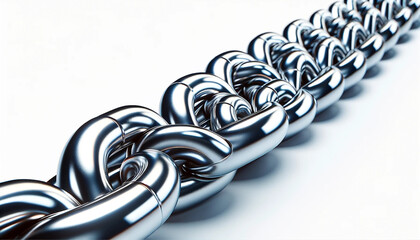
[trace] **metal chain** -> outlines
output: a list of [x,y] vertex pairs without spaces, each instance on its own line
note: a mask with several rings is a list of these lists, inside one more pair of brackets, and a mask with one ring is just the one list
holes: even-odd
[[136,106],[124,106],[101,115],[87,122],[76,131],[65,147],[59,165],[57,175],[47,182],[31,180],[13,180],[0,184],[0,238],[97,238],[126,237],[145,238],[161,226],[172,213],[188,209],[221,191],[233,178],[237,169],[259,158],[280,144],[285,138],[289,138],[309,126],[317,114],[338,101],[345,90],[356,84],[363,78],[367,69],[375,65],[419,17],[419,0],[346,0],[332,4],[328,10],[318,10],[308,20],[294,20],[284,29],[283,36],[276,33],[262,33],[249,42],[248,52],[231,51],[220,54],[210,61],[205,73],[190,74],[177,80],[167,88],[162,98],[160,115],[147,108]]

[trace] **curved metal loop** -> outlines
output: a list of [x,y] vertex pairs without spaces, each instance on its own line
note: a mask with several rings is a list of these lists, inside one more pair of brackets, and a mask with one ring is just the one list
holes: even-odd
[[2,209],[0,212],[0,239],[11,239],[17,237],[22,237],[22,235],[26,230],[46,216],[54,213],[59,212],[77,207],[80,203],[68,193],[56,187],[44,182],[33,180],[15,180],[1,183],[0,184],[0,205]]
[[169,156],[161,152],[153,150],[144,150],[143,152],[127,159],[122,165],[121,175],[125,182],[121,186],[89,203],[84,204],[75,208],[46,216],[34,225],[23,237],[28,238],[85,238],[106,239],[114,237],[133,238],[145,238],[157,229],[170,215],[175,207],[178,198],[180,186],[179,174],[177,168]]
[[258,77],[269,79],[275,78],[276,79],[285,79],[282,73],[268,66],[262,65],[258,62],[250,55],[240,51],[228,51],[220,54],[211,60],[207,67],[206,72],[214,75],[226,81],[236,92],[242,96],[242,87],[244,86],[244,82],[247,82],[251,79]]
[[286,38],[279,34],[272,32],[267,32],[261,34],[257,36],[249,43],[248,48],[248,53],[252,56],[257,60],[265,63],[272,67],[275,67],[283,56],[291,52],[296,51],[307,51],[302,45],[296,44],[291,44]]
[[208,64],[206,71],[208,73],[210,73],[223,79],[231,86],[235,85],[233,81],[232,74],[231,74],[236,66],[244,62],[253,61],[253,58],[247,54],[239,51],[229,51],[218,55]]
[[311,94],[304,90],[296,91],[294,87],[289,82],[282,80],[273,80],[263,85],[258,89],[253,97],[252,102],[254,109],[263,109],[268,103],[275,102],[282,104],[287,114],[289,123],[289,129],[288,127],[286,138],[293,136],[308,126],[312,122],[316,115],[316,100]]
[[346,19],[350,22],[362,22],[363,20],[362,16],[360,14],[357,10],[357,6],[353,5],[356,2],[347,1],[347,3],[342,1],[337,1],[330,5],[329,10],[332,14],[333,18],[337,18]]
[[223,167],[227,169],[237,169],[251,162],[264,155],[279,145],[285,137],[286,135],[289,124],[287,115],[283,107],[276,103],[274,104],[269,104],[264,108],[235,122],[221,128],[216,132],[232,143],[233,149],[233,154]]
[[[136,138],[147,129],[155,126],[168,124],[163,118],[149,109],[137,106],[125,106],[101,115],[84,124],[73,136],[68,142],[61,159],[57,176],[57,185],[67,191],[84,204],[68,211],[57,213],[50,212],[33,226],[24,237],[43,238],[47,236],[52,237],[72,237],[89,236],[99,238],[110,238],[119,234],[126,235],[138,226],[142,226],[138,236],[146,237],[161,225],[173,211],[179,195],[179,176],[176,167],[170,158],[162,153],[146,151],[134,156],[146,164],[136,174],[136,182],[130,180],[113,190],[113,186],[118,186],[121,181],[114,180],[117,170],[118,160],[125,157],[115,157],[110,164],[111,155],[125,155],[122,150],[130,148]],[[41,194],[36,192],[38,186],[32,186],[31,193],[41,197]],[[146,177],[150,170],[153,176],[165,176],[165,179]],[[132,201],[122,206],[114,203]],[[35,212],[31,219],[34,220],[40,215]],[[80,228],[82,223],[89,228]],[[48,191],[44,189],[41,193],[45,195]],[[102,229],[106,225],[113,226]],[[158,175],[156,171],[161,171]],[[74,231],[75,227],[79,231]]]
[[[292,22],[284,31],[285,38],[275,33],[264,33],[252,40],[248,48],[250,55],[236,50],[220,54],[209,63],[206,71],[215,75],[201,73],[188,75],[178,80],[168,87],[162,99],[161,110],[163,118],[148,108],[136,106],[121,107],[96,117],[80,127],[68,142],[61,158],[57,176],[46,183],[33,180],[17,180],[0,183],[0,238],[145,238],[163,224],[173,211],[182,211],[212,196],[223,189],[233,178],[237,169],[263,155],[275,147],[286,137],[290,137],[309,125],[319,111],[323,110],[338,100],[344,90],[359,81],[366,70],[381,59],[385,51],[395,45],[400,35],[406,33],[419,16],[420,0],[346,0],[330,5],[330,12],[323,10],[315,12],[311,17],[311,22],[300,20]],[[169,125],[165,119],[174,125]]]
[[[349,61],[349,56],[347,56],[348,53],[345,48],[338,39],[334,37],[330,37],[322,40],[317,43],[314,47],[313,51],[313,55],[317,62],[320,67],[323,68],[335,65],[341,70],[341,61],[345,60]],[[362,54],[361,60],[362,64],[365,60]],[[346,78],[346,74],[343,74],[345,77]]]
[[315,27],[323,29],[333,36],[338,37],[347,51],[351,51],[357,49],[363,53],[366,59],[366,69],[368,69],[380,61],[386,51],[384,47],[385,41],[381,35],[377,33],[372,34],[368,34],[364,27],[359,22],[355,21],[348,22],[341,18],[339,13],[344,12],[351,12],[346,7],[346,5],[342,2],[337,2],[330,6],[331,11],[335,11],[335,15],[327,10],[321,10],[317,11],[311,16],[310,20]]
[[[178,123],[195,125],[196,126],[209,127],[209,113],[205,111],[205,103],[209,101],[215,94],[221,92],[235,94],[236,93],[228,83],[223,81],[214,76],[205,74],[190,74],[172,83],[166,90],[161,102],[161,113],[164,119],[171,123]],[[185,103],[193,103],[187,107],[185,107]],[[194,94],[190,93],[194,90]]]
[[[203,74],[192,74],[174,82],[168,87],[162,99],[161,106],[161,115],[172,124],[177,123],[188,124],[201,127],[210,128],[210,114],[212,110],[208,103],[218,94],[222,93],[231,94],[236,94],[234,90],[224,81],[214,81],[215,76]],[[188,173],[184,174],[181,179],[181,194],[175,210],[177,212],[182,211],[193,206],[218,193],[233,179],[235,172],[231,172],[222,177],[214,178],[201,178],[197,176],[192,176]],[[191,156],[191,154],[186,154],[184,148],[183,156]],[[186,103],[191,104],[186,107]],[[191,94],[193,90],[195,94]]]
[[411,9],[413,13],[413,17],[414,21],[417,21],[420,17],[420,10],[419,12],[420,5],[420,1],[418,0],[396,0],[401,6],[408,7]]
[[408,32],[410,29],[414,21],[414,18],[412,10],[409,7],[403,6],[396,1],[394,0],[370,0],[370,1],[376,8],[380,10],[383,15],[389,20],[393,19],[399,24],[400,28],[400,34],[402,35]]
[[[207,167],[195,169],[195,175],[203,177],[211,177],[220,176],[243,166],[260,157],[278,145],[285,136],[288,125],[286,114],[283,108],[278,105],[273,105],[247,116],[241,115],[237,121],[231,122],[225,122],[226,126],[222,126],[216,132],[231,142],[233,149],[233,154],[225,161],[223,161],[213,167]],[[202,73],[198,73],[183,77],[172,84],[166,91],[162,99],[161,106],[162,116],[173,124],[191,124],[200,126],[200,122],[197,119],[197,100],[199,104],[201,99],[200,90],[204,84],[202,79],[212,79],[216,85],[223,85],[228,84],[217,76]],[[210,114],[209,109],[213,110],[218,104],[223,104],[221,100],[226,100],[234,98],[242,102],[245,101],[238,96],[231,96],[234,91],[230,86],[229,95],[222,91],[222,95],[216,94],[207,100],[206,106],[207,111],[206,116],[210,119]],[[223,114],[233,114],[229,117],[224,118],[233,121],[236,117],[235,111],[230,111]],[[242,56],[233,57],[229,54],[237,62]],[[219,64],[215,64],[220,67],[224,67]],[[245,53],[240,54],[246,57]]]
[[[339,100],[344,90],[344,83],[343,76],[337,68],[333,66],[327,68],[322,71],[320,67],[308,52],[304,49],[303,45],[293,42],[284,43],[282,37],[273,37],[280,34],[272,33],[265,33],[258,36],[251,41],[248,48],[250,53],[252,53],[256,56],[264,56],[257,60],[271,59],[271,63],[275,64],[278,71],[283,72],[287,79],[295,89],[304,89],[314,96],[317,102],[317,112],[323,111],[329,106]],[[289,34],[291,39],[304,43],[305,39],[305,34],[309,34],[313,27],[310,23],[303,21],[295,21],[285,29],[285,33]],[[266,39],[271,39],[270,44],[255,44],[264,40]],[[281,42],[277,43],[273,40],[278,38]],[[265,48],[257,48],[263,46]],[[277,57],[274,60],[273,56]],[[270,55],[263,55],[269,53]],[[257,41],[256,39],[262,39]],[[276,53],[271,55],[275,51]]]
[[232,153],[232,148],[230,143],[218,135],[205,129],[193,126],[179,125],[170,125],[153,128],[145,132],[144,136],[133,146],[131,153],[140,152],[144,149],[154,149],[162,151],[169,155],[172,159],[178,163],[181,171],[181,193],[175,211],[176,212],[182,211],[195,205],[203,201],[221,191],[233,178],[237,169],[215,176],[215,174],[200,174],[204,168],[212,169],[215,166],[223,165],[223,163]]
[[307,36],[310,32],[314,30],[313,26],[310,22],[300,19],[293,21],[286,26],[283,32],[283,34],[288,41],[297,43],[303,46],[307,45],[305,44]]
[[321,112],[339,100],[344,90],[344,81],[342,73],[334,66],[328,67],[322,70],[318,66],[315,61],[309,53],[305,51],[295,51],[284,55],[278,63],[277,68],[282,70],[290,83],[297,89],[304,89],[314,96],[317,102],[317,112]]
[[213,179],[203,178],[196,176],[183,178],[181,184],[181,190],[179,199],[175,208],[174,213],[178,213],[189,209],[210,198],[215,195],[221,191],[230,183],[231,183],[237,171],[233,171],[221,177]]
[[252,108],[248,101],[237,95],[227,94],[221,94],[222,96],[217,99],[217,103],[213,103],[213,109],[210,114],[210,127],[212,131],[216,131],[247,116],[252,114]]
[[276,79],[287,80],[282,71],[278,71],[272,67],[268,65],[258,61],[253,61],[245,62],[241,64],[236,67],[234,72],[232,73],[234,81],[234,87],[238,94],[245,97],[252,95],[247,91],[249,91],[250,81],[252,82],[255,78],[260,80],[265,79],[268,81],[272,79]]
[[226,187],[231,182],[237,171],[233,171],[219,178],[203,178],[189,174],[182,166],[186,162],[197,162],[197,158],[201,162],[209,162],[212,160],[207,160],[205,155],[187,148],[174,148],[165,150],[165,153],[169,155],[175,162],[178,166],[181,176],[181,185],[180,196],[174,211],[176,213],[186,210],[198,204],[215,195]]
[[[83,202],[91,201],[104,194],[113,190],[113,186],[118,186],[117,180],[111,181],[109,170],[109,166],[119,166],[122,160],[127,157],[126,150],[131,151],[134,149],[132,145],[143,135],[146,130],[158,126],[167,126],[167,123],[161,116],[150,110],[142,107],[129,106],[127,107],[119,108],[104,114],[88,122],[78,130],[69,142],[68,146],[64,152],[57,177],[59,186],[65,188],[69,185],[83,196]],[[213,92],[218,91],[230,91],[230,87],[226,83],[221,85],[212,85],[211,81],[204,81],[207,88],[200,89],[200,96],[204,98]],[[121,157],[109,159],[113,152],[122,153]],[[191,185],[184,179],[182,179],[181,188]],[[195,183],[205,190],[208,183]],[[221,190],[210,186],[208,187],[218,191],[212,193],[208,193],[208,195],[214,194]],[[199,90],[202,85],[195,84],[195,89]],[[75,175],[78,176],[76,182],[71,177]],[[93,154],[87,150],[97,150]],[[221,180],[213,179],[219,182],[226,182],[225,180]],[[197,198],[195,204],[202,199]],[[76,150],[79,148],[83,148],[83,150]],[[189,207],[184,204],[184,208]],[[184,195],[179,198],[183,199]],[[62,182],[60,185],[60,178]]]
[[[219,77],[226,77],[233,83],[235,88],[239,94],[251,103],[255,112],[260,111],[263,105],[275,103],[279,103],[284,107],[288,105],[292,105],[296,108],[285,109],[287,113],[289,122],[289,128],[287,132],[286,138],[290,137],[307,127],[313,120],[315,116],[316,106],[316,100],[309,94],[304,94],[299,98],[295,98],[296,90],[286,79],[282,70],[278,71],[265,63],[256,61],[252,56],[243,57],[241,62],[235,65],[230,62],[225,60],[235,56],[236,53],[239,56],[244,56],[245,53],[238,51],[231,51],[219,55],[212,60],[207,68],[210,74],[220,74]],[[304,48],[297,44],[293,45],[287,44],[288,45],[284,48],[285,39],[281,37],[277,37],[272,33],[267,33],[267,35],[261,35],[254,42],[256,45],[265,47],[261,49],[252,48],[256,54],[262,58],[268,59],[268,55],[263,54],[269,53],[278,48],[287,49],[287,52],[291,50],[300,50]],[[286,96],[279,96],[276,101],[272,101],[267,98],[265,104],[256,103],[256,101],[264,101],[255,95],[262,86],[269,87],[269,84],[274,81],[280,81],[284,84],[289,84],[288,89],[294,89],[295,93],[290,99],[290,101],[284,101],[289,98]],[[277,57],[281,58],[286,51],[277,52]],[[307,119],[297,124],[298,117]],[[270,43],[263,44],[264,39],[270,39]],[[299,101],[307,103],[304,106],[294,101]],[[271,63],[276,63],[279,59],[271,59]],[[223,69],[229,69],[229,72],[223,72]],[[298,111],[298,114],[291,111]],[[305,101],[301,100],[305,97]],[[305,125],[301,123],[306,123]]]
[[283,70],[289,82],[298,90],[311,81],[316,78],[321,71],[321,69],[312,57],[307,51],[295,51],[285,54],[277,64],[277,69]]
[[283,45],[289,42],[287,39],[280,35],[272,32],[266,32],[268,33],[263,33],[259,35],[252,40],[248,46],[248,53],[256,59],[256,60],[267,63],[270,66],[274,66],[275,64],[274,60],[279,58],[277,50]]
[[[322,67],[329,66],[333,65],[333,61],[334,57],[339,58],[337,61],[346,57],[347,51],[343,45],[335,37],[331,37],[328,32],[320,28],[317,28],[309,22],[305,20],[299,19],[301,20],[296,20],[287,25],[284,31],[285,37],[293,42],[297,39],[299,39],[298,43],[305,47],[306,50],[314,56],[321,68]],[[326,48],[330,53],[328,55],[323,54],[322,59],[316,58],[320,47]],[[299,34],[299,38],[295,37]],[[294,34],[293,31],[297,31]],[[325,43],[324,41],[329,41]]]
[[[57,176],[57,186],[65,190],[77,198],[81,203],[92,201],[98,197],[113,190],[112,186],[109,179],[108,168],[108,162],[113,153],[120,153],[131,145],[134,136],[152,127],[162,125],[167,125],[166,121],[156,113],[149,109],[138,106],[125,106],[101,115],[87,122],[76,131],[67,144],[64,150],[59,164]],[[114,160],[113,165],[122,163]],[[116,159],[125,159],[125,152],[122,158]]]
[[255,94],[253,98],[252,104],[254,109],[258,110],[263,108],[268,102],[277,102],[284,105],[290,104],[290,100],[294,98],[297,94],[297,90],[289,83],[283,80],[273,80],[259,87]]
[[389,20],[384,17],[377,8],[376,8],[369,2],[363,2],[359,8],[362,13],[364,20],[363,24],[365,28],[369,33],[377,32],[384,38],[385,42],[385,49],[388,50],[395,46],[401,34],[400,32],[398,23],[394,20]]
[[154,149],[162,151],[169,151],[174,148],[191,150],[205,157],[200,158],[189,158],[187,162],[183,163],[182,168],[190,174],[202,177],[213,178],[222,176],[237,169],[222,169],[219,166],[223,165],[229,158],[232,154],[232,144],[215,133],[199,127],[188,125],[170,125],[158,127],[148,130],[138,143],[136,142],[131,153],[140,152],[144,149]]
[[[284,31],[286,38],[292,41],[297,41],[306,48],[308,52],[312,54],[318,65],[322,68],[333,66],[335,66],[340,70],[343,75],[345,84],[345,89],[352,87],[362,79],[366,71],[366,60],[362,52],[355,50],[348,51],[338,39],[330,36],[328,32],[316,27],[306,20],[295,20],[286,27]],[[324,29],[328,29],[328,27],[324,25],[331,20],[330,16],[326,16],[318,19]]]
[[[399,25],[395,20],[391,19],[387,19],[372,3],[368,1],[350,0],[343,0],[347,5],[348,10],[354,10],[358,11],[361,15],[363,19],[362,24],[369,34],[378,33],[384,38],[385,42],[385,52],[395,46],[401,34],[400,32]],[[346,19],[350,22],[352,19]]]

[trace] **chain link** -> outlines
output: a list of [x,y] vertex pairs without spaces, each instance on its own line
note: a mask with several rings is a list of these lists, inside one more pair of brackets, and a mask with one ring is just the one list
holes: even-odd
[[239,51],[230,51],[220,54],[210,61],[205,73],[190,74],[177,80],[167,88],[162,98],[160,115],[147,108],[138,106],[124,106],[101,115],[85,123],[72,136],[64,149],[59,165],[57,176],[46,182],[31,180],[16,180],[0,183],[0,238],[97,238],[126,237],[145,238],[161,226],[172,213],[185,210],[220,192],[233,178],[237,169],[268,153],[282,142],[309,126],[317,114],[338,101],[345,90],[355,85],[363,78],[367,69],[375,65],[419,17],[419,0],[346,0],[332,4],[328,10],[318,10],[308,20],[296,20],[287,25],[282,35],[270,32],[258,35],[250,42],[247,53]]

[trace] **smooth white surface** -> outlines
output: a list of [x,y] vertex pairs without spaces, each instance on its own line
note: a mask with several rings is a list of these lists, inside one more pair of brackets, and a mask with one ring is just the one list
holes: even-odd
[[[161,95],[170,83],[188,73],[203,71],[210,59],[223,51],[236,49],[245,51],[249,41],[258,34],[267,31],[281,32],[287,23],[298,18],[308,18],[315,10],[328,7],[332,1],[294,0],[290,1],[167,1],[71,1],[0,1],[0,181],[22,178],[47,180],[55,174],[61,152],[67,140],[80,125],[98,115],[121,105],[134,104],[147,106],[157,111]],[[420,233],[420,118],[420,71],[419,66],[420,28],[409,32],[405,43],[397,45],[391,54],[371,71],[369,77],[345,94],[343,99],[320,116],[308,129],[255,162],[240,170],[234,182],[214,198],[187,212],[173,217],[152,235],[152,239],[420,239]]]

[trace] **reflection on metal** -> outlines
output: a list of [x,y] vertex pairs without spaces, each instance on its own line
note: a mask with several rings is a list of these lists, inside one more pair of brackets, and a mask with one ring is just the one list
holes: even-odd
[[353,86],[361,80],[367,69],[379,62],[385,52],[395,45],[399,37],[410,29],[414,21],[419,19],[419,0],[346,0],[333,3],[328,10],[319,10],[310,17],[310,21],[302,20],[293,21],[284,29],[284,36],[271,32],[260,34],[251,41],[248,48],[248,54],[240,51],[229,51],[216,56],[207,67],[207,73],[190,74],[177,80],[166,89],[161,102],[161,116],[148,108],[137,106],[124,106],[103,114],[85,123],[73,135],[65,147],[59,165],[57,175],[46,182],[31,180],[14,180],[0,183],[0,238],[80,238],[99,239],[119,237],[131,239],[145,238],[162,225],[173,212],[184,211],[202,202],[221,191],[232,181],[237,169],[259,158],[280,144],[284,139],[292,136],[309,126],[317,113],[324,110],[339,100],[344,90]]
[[197,176],[210,178],[219,177],[235,170],[245,165],[268,152],[278,145],[285,136],[288,124],[286,114],[283,108],[277,104],[271,104],[258,111],[253,112],[249,104],[232,89],[226,82],[215,76],[202,73],[197,73],[186,76],[176,81],[168,87],[162,99],[161,106],[161,112],[163,117],[173,124],[189,124],[213,129],[217,133],[228,140],[232,145],[233,151],[231,156],[223,161],[212,163],[209,167],[203,166],[197,166],[189,168],[189,172]]

